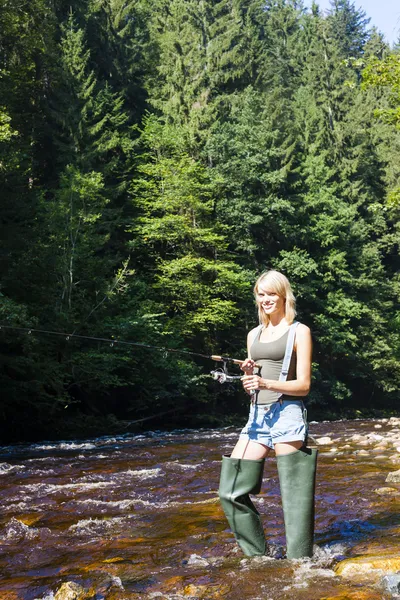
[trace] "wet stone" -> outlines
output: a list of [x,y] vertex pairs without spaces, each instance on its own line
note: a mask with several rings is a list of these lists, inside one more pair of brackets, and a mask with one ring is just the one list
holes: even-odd
[[390,556],[386,557],[378,556],[365,556],[354,558],[346,559],[342,561],[336,566],[335,571],[338,575],[355,580],[369,581],[373,582],[378,580],[381,575],[386,573],[388,574],[395,573],[400,570],[400,556]]
[[335,596],[324,597],[319,600],[382,600],[381,592],[375,592],[367,590],[367,591],[362,590],[358,590],[354,592],[348,592]]
[[201,600],[206,600],[224,598],[230,590],[230,586],[224,585],[215,586],[207,585],[200,585],[190,584],[184,588],[184,596]]
[[393,575],[387,575],[383,577],[380,583],[385,590],[392,594],[400,594],[400,574],[397,574]]
[[367,438],[370,439],[374,440],[379,441],[384,439],[384,436],[380,434],[372,433],[371,433],[367,435]]
[[78,584],[74,582],[65,582],[61,586],[54,596],[54,600],[87,600],[93,596],[93,590],[87,590]]
[[399,493],[399,492],[396,488],[388,487],[381,487],[383,488],[378,488],[373,491],[379,495],[385,495],[392,494],[394,495]]
[[400,481],[400,470],[396,470],[398,471],[390,472],[386,478],[385,482],[399,483]]
[[333,443],[333,441],[331,438],[331,437],[326,436],[324,437],[323,437],[316,439],[316,443],[319,445],[329,445]]
[[205,566],[205,567],[209,566],[209,562],[205,559],[195,554],[192,554],[188,560],[186,562],[187,565],[194,566]]

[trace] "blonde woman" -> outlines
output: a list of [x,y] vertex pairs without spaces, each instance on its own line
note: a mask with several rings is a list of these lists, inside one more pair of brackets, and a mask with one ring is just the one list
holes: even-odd
[[306,414],[302,400],[309,392],[311,380],[312,343],[310,330],[306,325],[295,322],[295,299],[288,279],[280,272],[272,270],[262,274],[255,283],[254,292],[258,309],[260,325],[249,332],[247,340],[248,357],[241,366],[245,374],[242,380],[244,389],[251,397],[249,418],[229,458],[223,456],[219,493],[222,506],[237,540],[245,554],[250,556],[265,554],[267,548],[260,516],[249,498],[249,493],[260,493],[265,458],[274,450],[277,460],[285,522],[287,549],[287,558],[299,558],[312,555],[314,516],[314,498],[316,459],[316,452],[306,448],[307,425]]

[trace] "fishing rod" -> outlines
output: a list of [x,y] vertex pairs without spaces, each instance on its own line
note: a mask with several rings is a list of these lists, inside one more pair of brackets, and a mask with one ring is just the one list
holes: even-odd
[[[29,335],[36,333],[64,337],[67,342],[72,338],[85,339],[107,343],[112,347],[116,345],[123,345],[139,347],[156,350],[164,352],[184,354],[203,358],[223,363],[223,367],[212,371],[210,373],[214,380],[219,381],[219,383],[231,382],[235,380],[241,379],[242,375],[230,375],[227,368],[228,364],[235,364],[240,365],[245,361],[225,356],[217,355],[207,355],[196,352],[185,350],[152,345],[139,342],[127,341],[109,338],[82,335],[80,334],[54,331],[41,329],[11,326],[0,324],[0,331],[4,329],[25,332]],[[261,369],[260,365],[255,364],[256,368]]]

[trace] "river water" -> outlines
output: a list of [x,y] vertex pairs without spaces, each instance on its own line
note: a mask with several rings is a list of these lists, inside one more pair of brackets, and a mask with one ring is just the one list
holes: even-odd
[[[314,558],[297,561],[280,560],[269,556],[246,559],[237,548],[216,498],[221,454],[230,452],[238,434],[237,429],[162,432],[101,438],[80,442],[58,442],[0,448],[0,497],[1,501],[0,542],[0,600],[53,600],[63,582],[76,582],[88,591],[86,597],[95,600],[167,599],[292,600],[318,600],[330,598],[389,598],[386,592],[374,585],[360,584],[337,576],[333,568],[342,559],[373,551],[378,554],[399,547],[398,495],[379,495],[375,490],[384,487],[387,473],[399,469],[396,451],[383,438],[393,429],[386,420],[311,423],[310,432],[315,440],[330,435],[334,444],[320,445],[316,498],[316,552]],[[283,521],[275,459],[270,457],[266,462],[262,492],[255,500],[276,557],[284,545]],[[356,434],[371,437],[362,450]]]

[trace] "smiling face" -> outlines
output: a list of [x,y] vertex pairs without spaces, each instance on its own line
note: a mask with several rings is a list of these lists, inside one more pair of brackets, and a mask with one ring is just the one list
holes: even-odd
[[294,320],[296,314],[295,305],[295,298],[290,283],[285,275],[275,270],[270,270],[263,273],[257,280],[253,289],[258,309],[259,323],[267,327],[271,319],[275,322],[285,317],[287,324],[291,324]]
[[257,286],[256,299],[257,303],[260,310],[265,314],[269,316],[273,314],[285,316],[285,299],[274,291],[268,284],[268,282],[262,282]]

